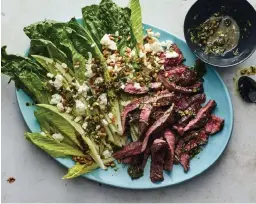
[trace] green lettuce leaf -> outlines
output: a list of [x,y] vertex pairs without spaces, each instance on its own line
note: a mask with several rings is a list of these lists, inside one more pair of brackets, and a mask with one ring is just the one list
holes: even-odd
[[[74,166],[69,169],[67,174],[62,178],[65,179],[69,179],[77,177],[90,172],[93,170],[97,169],[100,166],[96,163],[92,163],[94,164],[87,166],[89,165],[84,164],[76,163]],[[103,160],[103,163],[106,164],[113,161],[114,159],[112,158],[107,159]]]
[[10,76],[10,79],[14,81],[17,88],[21,88],[27,93],[28,93],[33,100],[38,103],[49,103],[52,93],[51,95],[52,90],[50,86],[46,85],[48,80],[46,76],[46,70],[39,65],[28,58],[15,55],[8,55],[6,52],[6,46],[3,46],[1,52],[1,66],[2,64],[1,72],[6,75]]
[[[46,122],[57,129],[63,136],[67,137],[75,143],[73,144],[75,144],[82,149],[86,150],[87,149],[83,143],[82,145],[78,138],[82,135],[85,135],[85,132],[80,125],[72,120],[72,116],[66,113],[60,113],[57,108],[57,107],[51,105],[43,104],[37,104],[38,108],[35,112],[35,115],[39,122],[43,131],[45,131],[47,126],[50,126],[45,124]],[[54,133],[56,132],[52,132],[50,133]],[[49,128],[48,131],[49,133]]]
[[53,157],[57,157],[76,156],[84,156],[83,152],[80,150],[71,146],[72,145],[67,144],[63,142],[59,142],[52,138],[51,136],[43,135],[40,133],[31,133],[27,132],[26,134],[25,132],[25,138],[43,150]]
[[[27,36],[31,39],[42,39],[50,41],[59,49],[66,54],[68,60],[72,62],[73,66],[73,67],[69,67],[74,71],[76,79],[80,82],[83,83],[85,79],[85,74],[86,60],[76,49],[70,38],[69,32],[72,28],[68,27],[67,23],[58,22],[49,20],[44,21],[38,22],[24,28],[24,31]],[[76,67],[74,70],[74,65]]]
[[130,0],[131,18],[130,17],[133,32],[134,36],[135,37],[138,44],[144,43],[143,42],[143,31],[142,20],[141,9],[139,0]]
[[42,39],[31,39],[30,46],[30,51],[29,55],[39,55],[54,59],[55,59],[63,63],[66,63],[70,68],[72,65],[72,61],[69,61],[67,55],[53,44],[51,41]]
[[124,38],[119,43],[118,48],[124,47],[126,46],[133,47],[135,46],[135,42],[133,38],[127,39],[128,37],[132,35],[132,30],[130,22],[130,18],[131,12],[129,8],[123,8],[119,7],[111,0],[102,0],[100,5],[93,5],[82,8],[82,12],[84,23],[85,28],[91,35],[100,49],[101,46],[100,41],[102,37],[106,34],[114,34],[117,32]]

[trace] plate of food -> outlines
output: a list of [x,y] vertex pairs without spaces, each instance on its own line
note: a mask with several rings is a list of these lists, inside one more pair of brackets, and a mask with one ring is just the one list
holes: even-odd
[[93,5],[82,8],[83,19],[72,18],[69,22],[58,22],[51,20],[46,20],[32,24],[24,28],[24,32],[31,40],[27,57],[7,54],[6,46],[2,47],[2,73],[9,76],[15,82],[18,103],[23,117],[31,132],[25,133],[25,138],[49,154],[69,170],[63,179],[69,179],[81,176],[102,183],[122,188],[143,189],[158,188],[172,185],[186,181],[200,174],[210,167],[220,157],[228,143],[231,135],[233,122],[233,112],[231,100],[227,88],[213,67],[204,64],[196,59],[184,41],[172,34],[150,25],[142,23],[140,4],[138,0],[131,0],[129,7],[121,8],[110,0],[102,0],[99,5]]

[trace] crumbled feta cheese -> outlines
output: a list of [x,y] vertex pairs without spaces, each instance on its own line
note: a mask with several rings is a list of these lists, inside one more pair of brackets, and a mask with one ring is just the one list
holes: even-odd
[[120,87],[121,89],[125,89],[125,84],[122,83]]
[[78,93],[81,94],[83,94],[86,98],[87,94],[88,90],[89,92],[89,88],[85,82],[83,85],[81,85],[77,84],[78,89]]
[[131,54],[131,58],[132,57],[136,56],[136,51],[134,50],[132,50],[130,56]]
[[114,116],[111,112],[109,113],[108,114],[109,118],[112,119],[114,118]]
[[105,34],[101,40],[100,42],[103,46],[104,45],[109,49],[113,50],[117,50],[117,48],[116,43],[112,40],[110,38],[108,34]]
[[61,65],[65,70],[67,68],[67,64],[63,63]]
[[64,138],[65,137],[61,134],[59,133],[54,133],[52,136],[56,141],[61,142]]
[[151,44],[147,43],[144,45],[145,50],[146,52],[150,52],[153,51],[154,53],[163,52],[162,44],[159,42],[155,41],[155,42]]
[[153,37],[154,36],[154,32],[152,31],[148,31],[147,33],[148,37]]
[[50,73],[47,73],[47,77],[52,78],[54,77],[54,75]]
[[107,126],[108,124],[108,122],[104,119],[102,119],[102,122],[104,126]]
[[76,109],[77,113],[82,114],[84,113],[86,108],[85,104],[81,101],[79,100],[74,101],[76,102]]
[[157,32],[153,35],[158,38],[160,37],[160,33],[158,32]]
[[145,53],[141,50],[140,49],[139,56],[141,58],[142,58],[146,57],[146,53]]
[[53,83],[54,87],[58,90],[62,87],[63,83],[63,79],[65,79],[61,76],[63,75],[57,74],[55,78],[55,81]]
[[165,46],[168,51],[169,49],[173,43],[171,40],[166,40],[168,41],[163,41],[161,44],[164,48]]
[[82,126],[83,129],[86,129],[88,125],[88,122],[84,122]]
[[94,43],[90,45],[92,46],[90,47],[95,47],[97,45]]
[[110,61],[111,62],[116,62],[116,54],[113,54],[108,57],[108,58]]
[[72,108],[71,107],[67,107],[66,109],[66,113],[70,113],[72,110]]
[[135,82],[134,84],[134,88],[138,90],[139,89],[141,89],[141,87],[139,83]]
[[97,125],[95,129],[96,131],[100,129],[101,126],[99,125]]
[[60,112],[64,112],[64,107],[62,103],[58,103],[57,106],[57,107]]
[[83,118],[81,116],[77,116],[74,120],[74,122],[78,122]]
[[106,93],[102,93],[98,98],[98,99],[100,103],[100,104],[107,105],[107,101],[108,102]]
[[113,71],[113,67],[111,66],[109,66],[107,67],[108,71]]
[[115,34],[115,36],[119,36],[119,31],[116,31]]
[[42,131],[42,132],[39,133],[43,136],[46,136],[46,133]]
[[110,151],[108,150],[104,150],[103,153],[102,153],[105,159],[110,158],[112,155]]
[[121,67],[119,67],[116,65],[115,64],[113,71],[116,73],[118,73],[121,69]]
[[175,58],[179,56],[179,54],[177,52],[173,51],[166,51],[165,55],[167,59],[168,58]]
[[50,101],[50,104],[54,105],[58,105],[56,104],[61,103],[63,99],[61,95],[57,94],[53,94],[55,95],[52,95],[52,97]]
[[153,52],[158,53],[159,52],[163,52],[163,47],[162,49],[161,43],[157,42],[153,42],[155,43],[150,44],[150,47]]
[[97,77],[94,82],[94,84],[100,84],[104,82],[103,78],[101,77]]
[[92,55],[89,51],[88,53],[89,57],[87,62],[86,65],[86,69],[85,76],[89,78],[91,78],[95,75],[94,74],[91,68],[92,68]]
[[150,52],[151,51],[151,47],[149,43],[146,43],[144,46],[146,52]]

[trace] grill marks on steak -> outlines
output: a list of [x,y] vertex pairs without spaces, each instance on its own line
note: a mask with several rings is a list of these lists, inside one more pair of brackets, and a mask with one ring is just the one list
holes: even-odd
[[185,146],[184,149],[188,152],[198,147],[207,143],[208,142],[208,138],[209,136],[206,132],[205,130],[202,130],[198,131],[194,133],[191,134],[194,134],[194,138],[189,140],[188,141]]
[[202,91],[202,82],[198,82],[192,85],[193,86],[185,87],[179,86],[174,83],[175,82],[170,82],[168,79],[161,75],[158,76],[158,77],[161,82],[162,82],[164,87],[170,91],[173,92],[181,93],[186,94],[194,94],[199,92]]
[[201,107],[202,106],[198,103],[194,103],[183,112],[182,113],[186,115],[183,115],[180,119],[177,124],[183,126],[184,126],[197,114]]
[[214,115],[211,115],[211,117],[208,121],[205,127],[206,132],[212,135],[213,134],[214,134],[221,130],[224,124],[224,120],[223,119],[218,117]]
[[150,104],[145,104],[142,109],[140,114],[139,121],[139,136],[143,135],[147,129],[149,124],[149,120],[152,110],[153,110],[153,106]]
[[121,160],[127,157],[128,157],[140,154],[141,153],[142,143],[141,141],[134,141],[136,142],[132,142],[123,147],[121,150],[113,154],[113,157],[118,160]]
[[164,113],[165,114],[156,121],[153,124],[147,131],[144,138],[142,147],[141,152],[144,152],[146,149],[148,142],[150,136],[157,131],[162,128],[166,125],[168,124],[172,124],[174,121],[174,104]]
[[200,109],[195,118],[196,119],[191,120],[188,124],[184,129],[185,132],[194,129],[199,128],[205,125],[208,119],[208,116],[212,110],[216,107],[216,102],[214,100],[210,100],[205,106]]
[[[128,114],[135,110],[140,108],[141,106],[143,110],[144,105],[157,103],[160,107],[162,106],[166,106],[171,104],[174,98],[174,95],[171,93],[164,91],[162,92],[160,92],[159,95],[158,95],[154,97],[149,97],[147,96],[136,99],[132,101],[126,106],[124,108],[121,115],[122,122],[123,132],[124,133],[126,129],[127,119]],[[149,121],[144,121],[147,122]],[[150,113],[149,114],[150,116]]]
[[128,83],[126,84],[124,89],[122,90],[126,93],[137,95],[140,95],[145,94],[151,90],[154,91],[160,90],[162,85],[162,83],[160,82],[152,82],[154,83],[150,83],[148,87],[146,86],[140,86],[139,88],[134,85],[136,84],[132,83]]
[[140,88],[135,87],[134,83],[128,83],[125,85],[124,92],[131,94],[138,94],[138,95],[147,93],[149,90],[149,88],[144,86],[140,86]]
[[189,166],[190,158],[189,154],[185,153],[182,153],[180,157],[180,160],[179,161],[182,166],[183,166],[184,172],[187,172],[189,170]]
[[151,147],[151,160],[150,177],[151,181],[153,182],[164,181],[163,174],[164,158],[168,147],[167,143],[164,140],[160,139],[155,139]]
[[164,170],[171,171],[173,166],[174,157],[175,147],[175,136],[173,132],[171,130],[167,129],[166,129],[164,133],[164,137],[168,145],[168,149],[166,155],[165,154]]

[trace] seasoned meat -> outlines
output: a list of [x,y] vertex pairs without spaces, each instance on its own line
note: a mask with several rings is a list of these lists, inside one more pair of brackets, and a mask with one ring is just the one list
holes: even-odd
[[223,119],[218,117],[214,115],[211,115],[211,117],[207,123],[205,127],[206,132],[212,135],[213,134],[214,134],[221,130],[224,124],[224,120]]
[[127,157],[128,157],[139,154],[141,153],[142,143],[141,141],[134,141],[136,142],[132,142],[128,144],[127,145],[117,152],[113,154],[113,157],[118,160],[121,160]]
[[150,116],[153,109],[153,106],[150,104],[144,104],[141,111],[139,119],[139,136],[143,135],[147,129],[148,128]]
[[197,114],[195,119],[191,120],[188,124],[184,129],[184,131],[186,131],[194,129],[199,128],[205,125],[209,117],[208,116],[212,110],[216,107],[216,102],[214,100],[210,100],[205,106],[201,108]]
[[171,47],[171,49],[177,53],[178,53],[179,56],[175,58],[165,58],[165,57],[164,55],[165,61],[164,65],[166,70],[169,70],[173,68],[173,67],[178,65],[182,63],[184,59],[183,55],[179,48],[178,48],[176,44],[173,44]]
[[164,169],[164,170],[171,171],[173,166],[174,155],[175,149],[175,136],[173,132],[171,130],[167,129],[166,129],[164,133],[164,137],[168,145],[168,150],[165,156]]
[[181,153],[180,159],[180,163],[183,167],[185,172],[187,172],[189,170],[189,166],[190,158],[189,154],[185,153],[183,153],[182,155]]
[[171,93],[164,91],[163,92],[159,92],[158,96],[152,97],[147,96],[136,99],[132,101],[126,106],[124,108],[121,115],[122,122],[123,132],[124,133],[126,129],[127,118],[128,114],[137,109],[141,106],[143,107],[143,104],[153,104],[155,103],[159,105],[160,106],[166,106],[171,104],[174,98],[174,95]]
[[165,126],[174,122],[174,104],[164,113],[165,114],[156,121],[153,124],[148,130],[145,135],[145,138],[144,138],[142,147],[141,152],[144,152],[146,149],[148,142],[150,136],[157,131]]
[[161,82],[162,82],[164,87],[170,91],[173,92],[181,93],[186,94],[194,94],[202,91],[202,82],[198,82],[193,85],[188,87],[184,87],[176,85],[174,82],[170,82],[168,79],[161,75],[158,76],[158,77]]
[[149,90],[147,87],[143,86],[139,86],[139,88],[134,85],[134,83],[128,83],[125,85],[124,92],[131,94],[136,94],[138,95],[147,93]]
[[177,97],[175,97],[175,104],[178,108],[180,110],[185,110],[191,106],[192,104],[197,103],[201,104],[205,102],[206,98],[206,96],[203,92],[202,94],[197,94],[190,97],[182,95],[181,95]]
[[195,103],[193,104],[188,108],[184,111],[180,112],[183,114],[181,114],[182,116],[180,120],[179,120],[177,124],[183,126],[187,125],[187,124],[189,121],[190,120],[197,114],[201,107],[202,106],[198,103]]
[[164,140],[160,139],[155,139],[151,147],[151,160],[150,177],[151,181],[153,182],[164,181],[163,174],[164,158],[168,147],[167,143]]

